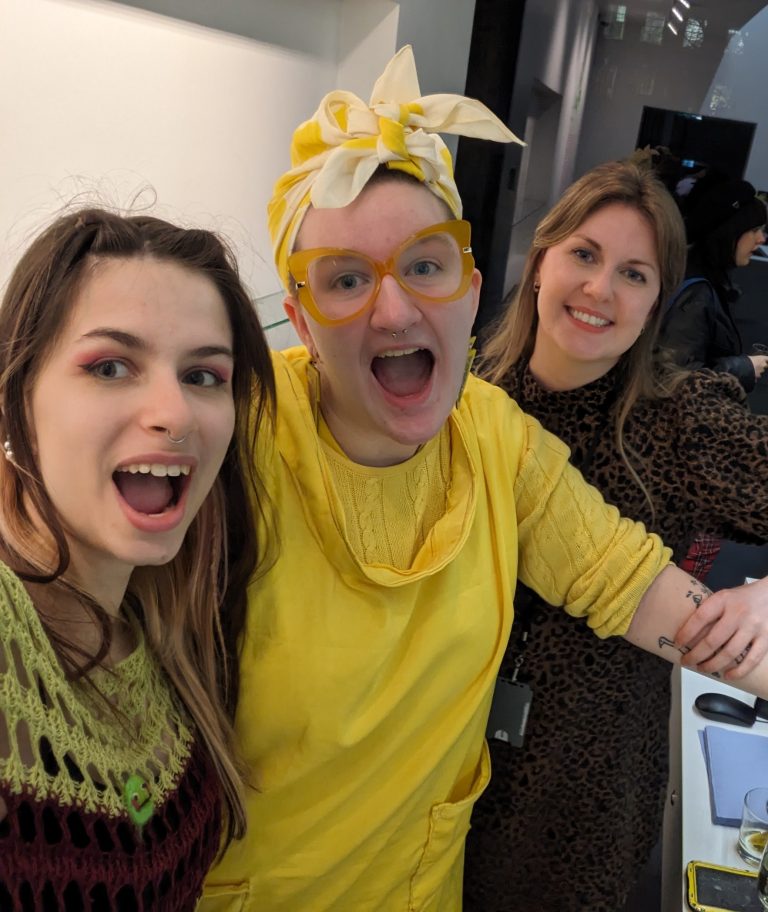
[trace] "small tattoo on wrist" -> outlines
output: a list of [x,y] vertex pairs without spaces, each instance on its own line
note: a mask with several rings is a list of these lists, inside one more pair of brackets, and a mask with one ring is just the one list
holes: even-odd
[[658,645],[660,649],[666,646],[676,649],[681,655],[685,655],[690,651],[690,647],[683,645],[684,646],[679,646],[672,640],[663,635],[658,638]]
[[711,590],[703,584],[693,578],[689,581],[692,586],[697,587],[691,589],[686,593],[686,597],[692,600],[697,610],[704,600],[712,594]]

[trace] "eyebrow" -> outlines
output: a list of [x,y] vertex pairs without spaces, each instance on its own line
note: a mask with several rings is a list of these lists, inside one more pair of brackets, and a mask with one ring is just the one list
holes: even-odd
[[[652,263],[636,258],[632,258],[625,261],[628,263],[634,265],[642,265],[654,270],[654,271],[658,271],[658,267]],[[599,251],[603,250],[602,245],[594,239],[587,236],[576,233],[572,236],[578,237],[585,241],[594,247]]]
[[[107,327],[100,327],[85,333],[81,336],[81,340],[87,340],[104,338],[109,339],[129,349],[136,350],[148,350],[149,346],[143,339],[125,331]],[[205,345],[191,350],[188,354],[194,357],[207,357],[221,355],[234,360],[233,350],[227,346],[211,345]]]

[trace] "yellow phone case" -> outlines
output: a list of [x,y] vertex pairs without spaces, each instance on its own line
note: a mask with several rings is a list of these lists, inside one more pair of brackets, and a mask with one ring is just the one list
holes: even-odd
[[723,872],[726,874],[749,879],[753,881],[753,885],[750,891],[750,895],[754,890],[754,899],[753,908],[758,912],[763,908],[757,893],[757,884],[758,872],[724,866],[708,862],[692,861],[687,864],[688,886],[688,901],[690,908],[696,912],[734,912],[734,906],[704,905],[699,902],[697,886],[697,878],[696,873],[698,869]]

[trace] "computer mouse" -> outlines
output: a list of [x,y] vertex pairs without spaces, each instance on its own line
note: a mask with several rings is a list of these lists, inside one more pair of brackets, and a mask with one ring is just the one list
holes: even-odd
[[725,694],[711,692],[702,694],[696,697],[695,706],[699,713],[709,719],[720,722],[750,727],[756,722],[756,713],[755,708],[735,698]]

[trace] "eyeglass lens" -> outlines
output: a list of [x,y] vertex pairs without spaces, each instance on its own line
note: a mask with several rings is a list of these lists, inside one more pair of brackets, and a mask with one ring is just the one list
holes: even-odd
[[[447,298],[457,293],[461,286],[463,275],[462,252],[456,240],[446,231],[419,238],[396,254],[393,274],[401,286],[419,296],[438,299]],[[316,306],[328,319],[340,319],[365,307],[377,286],[377,270],[374,262],[361,254],[350,253],[342,256],[330,255],[318,257],[309,264],[307,282]]]

